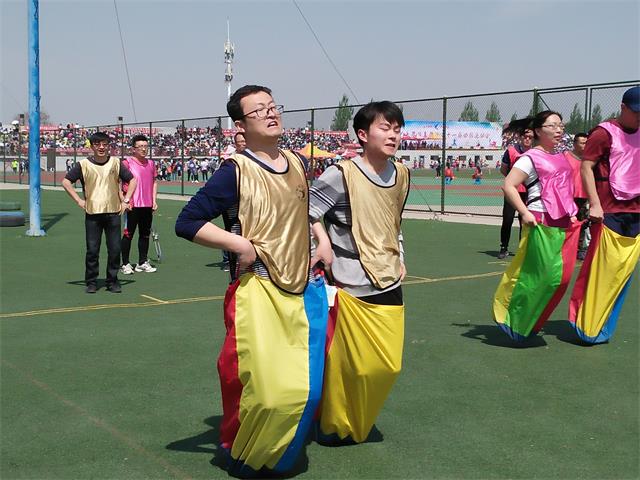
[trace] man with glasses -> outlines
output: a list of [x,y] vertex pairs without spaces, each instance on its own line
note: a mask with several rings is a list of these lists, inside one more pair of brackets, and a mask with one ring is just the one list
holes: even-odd
[[[158,207],[157,202],[157,174],[154,161],[146,158],[149,146],[147,137],[143,135],[135,135],[131,140],[133,155],[126,158],[123,162],[137,180],[137,187],[130,199],[131,208],[127,215],[126,226],[121,240],[122,260],[121,274],[130,275],[135,272],[154,273],[157,269],[148,262],[148,254],[153,216]],[[138,243],[138,262],[134,268],[130,262],[130,254],[132,239],[139,226]],[[128,184],[123,181],[122,188],[126,196]]]
[[[309,282],[310,246],[310,229],[308,218],[307,162],[297,154],[277,148],[283,129],[281,115],[284,107],[275,104],[269,88],[249,84],[236,91],[229,99],[226,110],[246,139],[246,148],[227,159],[183,209],[176,222],[177,235],[204,246],[231,251],[231,281],[224,301],[224,316],[227,333],[218,361],[218,369],[222,391],[223,417],[220,429],[222,450],[228,454],[230,474],[241,477],[280,474],[292,468],[303,446],[321,395],[328,304],[322,278]],[[210,221],[220,215],[224,218],[225,230]]]
[[[121,247],[120,242],[121,222],[120,217],[124,211],[131,209],[130,200],[137,187],[137,180],[118,157],[110,156],[110,138],[105,132],[96,132],[88,139],[94,156],[82,159],[73,166],[62,181],[62,185],[67,193],[85,213],[86,254],[85,271],[86,293],[92,294],[96,293],[99,268],[99,254],[103,231],[105,233],[108,255],[106,283],[107,290],[113,293],[121,293],[121,288],[117,276],[120,265],[120,257]],[[84,199],[77,194],[73,185],[79,180],[83,185]],[[119,181],[128,182],[129,188],[121,199]]]
[[[520,141],[508,147],[503,156],[500,171],[506,177],[511,169],[517,158],[532,147],[534,135],[533,131],[529,129],[525,129],[519,134]],[[505,259],[509,254],[508,248],[511,234],[512,226],[516,210],[504,197],[503,203],[502,218],[502,223],[500,235],[500,250],[498,256],[499,259]],[[523,184],[517,188],[521,198],[526,202],[526,190]]]

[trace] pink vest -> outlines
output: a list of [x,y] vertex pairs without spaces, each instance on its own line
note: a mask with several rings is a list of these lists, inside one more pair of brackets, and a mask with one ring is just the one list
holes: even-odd
[[581,160],[575,156],[571,151],[564,152],[564,153],[568,162],[571,166],[574,172],[574,198],[586,199],[588,197],[584,191],[581,174]]
[[563,153],[553,154],[549,154],[536,148],[531,148],[524,154],[530,157],[536,170],[541,186],[541,200],[551,218],[556,220],[565,217],[575,216],[578,211],[577,207],[574,201],[574,179],[573,170]]
[[615,198],[622,201],[631,200],[640,195],[640,129],[632,134],[627,134],[618,126],[610,122],[604,122],[598,125],[605,129],[611,136],[611,144],[609,160],[610,167],[609,182],[612,193]]
[[[516,161],[518,157],[522,155],[514,146],[510,145],[507,149],[508,153],[509,153],[510,163],[510,169],[512,168]],[[526,192],[526,187],[522,184],[521,184],[517,186],[517,192],[522,193]]]
[[[131,172],[137,181],[137,186],[131,199],[131,205],[136,208],[143,207],[153,207],[153,188],[156,175],[155,165],[153,160],[147,160],[146,164],[139,163],[134,157],[127,157],[124,162],[127,167]],[[123,188],[126,193],[128,185]]]

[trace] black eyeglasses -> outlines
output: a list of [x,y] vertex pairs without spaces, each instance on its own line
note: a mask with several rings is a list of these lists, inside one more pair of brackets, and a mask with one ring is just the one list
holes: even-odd
[[261,107],[253,111],[244,114],[242,118],[244,118],[255,113],[256,117],[254,118],[262,119],[267,118],[270,113],[273,112],[277,115],[283,114],[284,110],[284,105],[273,105],[268,107],[266,106]]

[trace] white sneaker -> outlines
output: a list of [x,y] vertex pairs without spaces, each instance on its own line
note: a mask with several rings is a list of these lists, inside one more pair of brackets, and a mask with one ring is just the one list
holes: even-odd
[[135,267],[135,271],[138,272],[152,273],[157,271],[157,268],[154,267],[147,261],[142,264],[140,264]]
[[125,275],[130,275],[134,273],[134,269],[132,265],[129,263],[121,266],[120,272]]

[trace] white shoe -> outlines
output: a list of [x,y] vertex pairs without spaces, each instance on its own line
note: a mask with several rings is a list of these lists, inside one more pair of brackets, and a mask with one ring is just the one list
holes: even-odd
[[152,273],[157,271],[157,268],[154,267],[147,261],[142,264],[140,264],[135,267],[135,271],[138,272]]
[[130,275],[134,273],[134,269],[132,265],[129,263],[121,266],[120,272],[125,275]]

